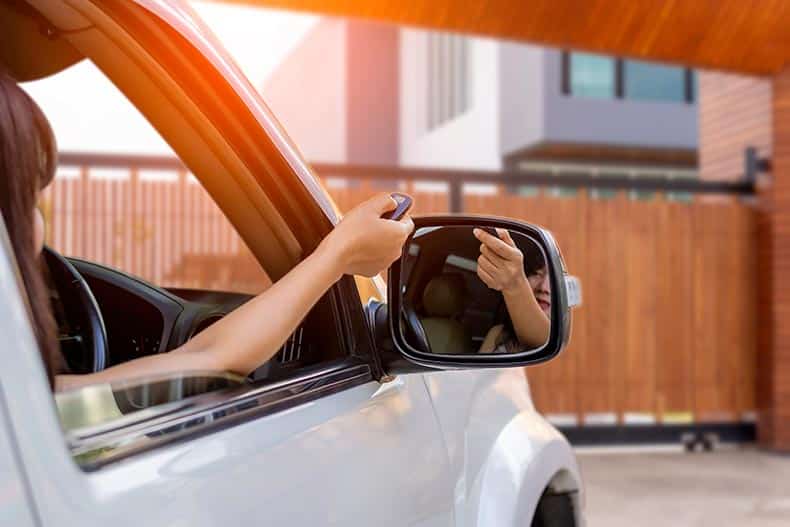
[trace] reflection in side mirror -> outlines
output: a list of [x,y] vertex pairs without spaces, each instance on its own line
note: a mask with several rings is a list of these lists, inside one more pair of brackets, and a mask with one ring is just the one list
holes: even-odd
[[528,354],[545,348],[551,335],[552,311],[556,296],[552,294],[551,276],[545,252],[536,239],[515,230],[464,225],[418,227],[407,246],[400,264],[401,330],[406,343],[417,352],[438,356],[507,355]]

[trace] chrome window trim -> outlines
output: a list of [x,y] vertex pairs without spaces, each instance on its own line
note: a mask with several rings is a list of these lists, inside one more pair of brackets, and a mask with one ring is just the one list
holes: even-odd
[[76,462],[85,472],[92,472],[112,463],[170,444],[208,434],[354,387],[373,380],[370,365],[348,360],[338,363],[282,381],[264,386],[247,385],[206,393],[177,403],[162,405],[163,412],[153,416],[150,412],[139,412],[139,418],[131,422],[124,420],[125,426],[97,431],[90,429],[76,430],[66,435],[67,443]]

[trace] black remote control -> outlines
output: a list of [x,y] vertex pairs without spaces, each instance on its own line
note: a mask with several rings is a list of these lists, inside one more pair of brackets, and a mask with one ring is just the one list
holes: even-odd
[[500,238],[495,228],[491,227],[480,227],[480,229],[497,238]]
[[411,207],[413,203],[413,199],[408,195],[400,193],[392,193],[391,196],[397,203],[396,209],[385,213],[381,216],[383,219],[387,219],[397,221],[401,219]]

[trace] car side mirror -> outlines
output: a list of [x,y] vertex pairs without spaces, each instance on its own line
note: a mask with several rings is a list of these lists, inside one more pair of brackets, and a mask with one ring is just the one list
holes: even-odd
[[415,230],[405,244],[400,259],[390,267],[388,281],[388,324],[394,353],[412,364],[437,369],[462,368],[482,368],[524,366],[547,361],[558,355],[570,339],[571,309],[581,303],[581,290],[579,280],[568,274],[556,243],[550,232],[537,226],[510,219],[470,216],[427,216],[414,218]]

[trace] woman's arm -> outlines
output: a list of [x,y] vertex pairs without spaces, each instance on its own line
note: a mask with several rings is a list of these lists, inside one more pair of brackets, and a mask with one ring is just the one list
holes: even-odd
[[545,345],[550,333],[550,321],[537,302],[527,278],[512,289],[502,290],[506,305],[511,318],[516,335],[520,343],[527,346],[538,347]]
[[96,373],[83,375],[64,375],[56,377],[56,388],[60,390],[97,383],[109,382],[165,372],[197,370],[226,371],[247,375],[273,356],[326,291],[344,274],[357,274],[372,276],[379,273],[400,256],[403,244],[413,228],[413,223],[408,216],[397,222],[380,218],[381,214],[394,208],[395,203],[389,195],[382,194],[353,209],[322,242],[316,250],[286,275],[261,294],[206,329],[180,347],[168,353],[143,357]]
[[505,229],[497,229],[500,239],[480,229],[475,229],[474,234],[481,242],[481,254],[478,260],[478,277],[491,288],[502,292],[517,338],[521,344],[535,347],[544,345],[548,339],[550,331],[550,321],[539,305],[524,271],[523,255]]

